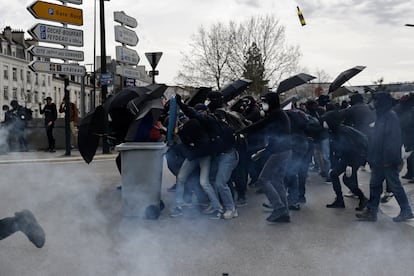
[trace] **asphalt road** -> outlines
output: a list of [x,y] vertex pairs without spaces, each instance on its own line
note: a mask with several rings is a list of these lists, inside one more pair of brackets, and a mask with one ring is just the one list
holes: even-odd
[[[18,233],[0,242],[0,275],[11,276],[40,275],[109,275],[224,275],[308,275],[412,275],[414,270],[414,227],[404,223],[394,223],[388,215],[380,214],[377,222],[358,222],[354,216],[357,199],[346,199],[346,209],[337,210],[324,208],[335,197],[330,185],[325,184],[317,174],[310,173],[307,189],[307,202],[300,212],[291,212],[292,222],[288,224],[267,225],[265,219],[268,214],[260,208],[265,196],[255,194],[253,188],[248,191],[248,206],[239,209],[239,217],[229,221],[221,220],[209,220],[195,209],[186,210],[183,217],[170,218],[165,210],[157,221],[122,217],[121,194],[116,188],[121,181],[113,160],[97,160],[88,165],[76,160],[71,162],[45,163],[0,164],[0,218],[6,217],[24,208],[32,210],[46,231],[46,245],[41,249],[35,248],[22,233]],[[174,194],[165,191],[175,180],[164,168],[162,195],[167,207],[171,206]],[[366,192],[370,173],[360,172],[361,185]],[[390,212],[395,212],[391,202],[386,209]]]

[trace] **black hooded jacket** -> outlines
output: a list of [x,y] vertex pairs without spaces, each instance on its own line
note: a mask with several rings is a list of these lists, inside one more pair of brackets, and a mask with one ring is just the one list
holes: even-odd
[[393,100],[389,93],[383,92],[376,92],[374,95],[374,102],[377,117],[373,131],[372,139],[370,141],[368,152],[368,161],[372,167],[384,167],[397,166],[401,164],[401,148],[402,144],[400,123],[396,113],[392,110]]
[[278,153],[286,151],[291,150],[291,127],[290,120],[287,114],[280,108],[280,104],[278,96],[276,93],[266,93],[263,100],[264,101],[269,104],[269,111],[267,115],[262,119],[253,124],[248,126],[240,131],[240,133],[256,133],[260,132],[264,136],[267,141],[266,149],[273,153]]
[[363,165],[367,162],[368,139],[365,134],[349,126],[342,125],[343,117],[339,111],[335,110],[325,113],[322,119],[327,123],[329,128],[331,160],[333,167],[337,164],[339,160],[348,164],[358,166]]

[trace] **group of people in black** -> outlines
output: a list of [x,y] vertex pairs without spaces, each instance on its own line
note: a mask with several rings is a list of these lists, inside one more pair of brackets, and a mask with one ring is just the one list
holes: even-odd
[[[169,169],[176,177],[176,184],[168,190],[176,192],[175,203],[170,212],[171,217],[181,216],[186,208],[194,205],[193,194],[202,212],[212,219],[231,219],[238,216],[237,208],[247,204],[246,192],[248,185],[256,187],[256,193],[264,193],[268,201],[263,203],[263,207],[272,213],[265,219],[270,223],[283,223],[290,222],[290,210],[298,211],[306,201],[306,182],[311,163],[328,183],[332,182],[335,199],[325,207],[329,208],[345,208],[340,176],[342,175],[342,182],[359,201],[356,207],[356,218],[365,221],[376,221],[379,204],[385,179],[387,192],[395,197],[401,208],[400,214],[392,219],[398,223],[414,217],[405,192],[399,179],[402,160],[401,145],[408,154],[413,149],[414,137],[414,95],[410,94],[397,101],[387,92],[378,91],[369,96],[356,92],[340,105],[331,104],[328,96],[323,95],[316,99],[309,99],[298,107],[293,103],[291,108],[286,108],[285,103],[281,103],[277,93],[271,92],[262,95],[259,102],[251,96],[244,96],[230,106],[224,102],[220,92],[210,92],[205,103],[189,106],[177,95],[177,104],[183,114],[180,118],[176,142],[170,145],[166,156]],[[369,197],[359,188],[357,171],[368,163],[371,170],[370,191]],[[412,178],[414,174],[413,161],[408,157],[406,178]]]

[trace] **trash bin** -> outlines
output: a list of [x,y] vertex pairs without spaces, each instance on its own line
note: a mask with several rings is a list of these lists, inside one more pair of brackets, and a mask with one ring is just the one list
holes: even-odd
[[121,157],[122,201],[123,215],[127,217],[137,217],[153,219],[157,219],[160,211],[161,190],[163,163],[163,155],[166,149],[166,145],[161,142],[127,142],[116,146],[116,150],[120,152]]

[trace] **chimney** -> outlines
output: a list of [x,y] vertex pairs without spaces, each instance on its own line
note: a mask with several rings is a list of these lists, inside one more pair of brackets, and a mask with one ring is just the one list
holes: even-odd
[[4,29],[3,34],[6,38],[7,39],[11,41],[12,39],[12,31],[10,26],[6,26]]
[[12,37],[14,41],[21,45],[25,45],[24,32],[23,30],[14,30],[16,31],[12,31]]

